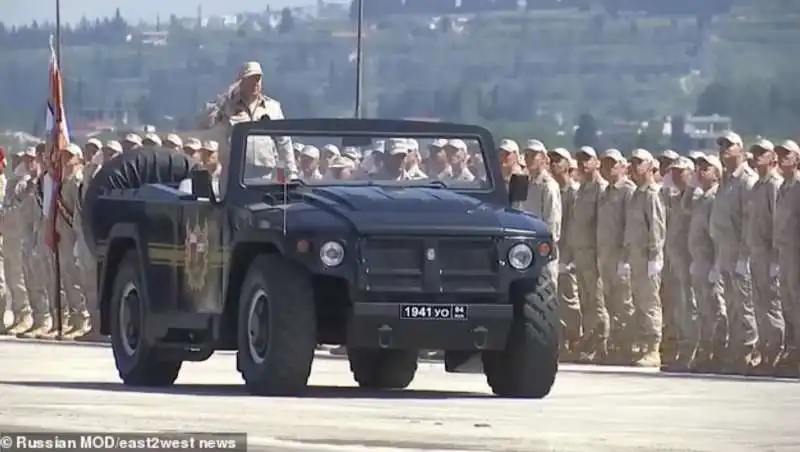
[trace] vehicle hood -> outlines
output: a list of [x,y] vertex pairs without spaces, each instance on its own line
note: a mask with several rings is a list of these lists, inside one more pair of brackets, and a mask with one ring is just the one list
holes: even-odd
[[336,216],[360,234],[407,234],[411,233],[464,234],[504,234],[508,228],[531,232],[536,231],[541,232],[541,222],[530,216],[493,207],[473,197],[446,189],[421,187],[351,186],[316,187],[300,192],[305,203]]

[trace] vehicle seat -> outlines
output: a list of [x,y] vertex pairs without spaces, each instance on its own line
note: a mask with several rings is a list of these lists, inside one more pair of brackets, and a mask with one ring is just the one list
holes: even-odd
[[[192,183],[191,179],[183,179],[178,186],[178,190],[184,193],[191,194],[192,192]],[[212,189],[216,197],[219,197],[219,180],[213,178],[212,183]]]

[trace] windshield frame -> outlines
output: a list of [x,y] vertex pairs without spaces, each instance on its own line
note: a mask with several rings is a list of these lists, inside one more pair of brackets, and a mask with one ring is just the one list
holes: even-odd
[[[486,171],[486,187],[476,188],[452,187],[442,187],[444,189],[473,196],[482,200],[503,204],[508,202],[507,189],[500,175],[500,165],[493,138],[490,132],[483,127],[472,125],[419,121],[372,119],[319,118],[311,119],[266,120],[235,124],[232,131],[228,175],[228,193],[239,190],[249,190],[281,186],[275,183],[253,184],[244,182],[244,172],[247,149],[247,140],[249,136],[284,136],[297,137],[308,136],[340,138],[366,136],[374,140],[400,137],[427,140],[435,138],[473,140],[480,146]],[[350,183],[339,183],[329,184],[321,183],[307,184],[308,187],[345,186],[381,185],[394,186],[386,181],[354,181]],[[398,186],[425,186],[424,181],[423,183]]]

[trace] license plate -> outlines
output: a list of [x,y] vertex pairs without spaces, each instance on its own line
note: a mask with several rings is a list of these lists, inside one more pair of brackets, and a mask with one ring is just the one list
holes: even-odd
[[399,314],[401,319],[408,320],[468,320],[468,305],[438,304],[401,304]]

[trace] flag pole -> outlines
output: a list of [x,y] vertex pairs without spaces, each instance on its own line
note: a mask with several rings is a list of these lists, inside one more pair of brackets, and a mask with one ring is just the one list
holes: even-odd
[[354,116],[357,120],[363,117],[363,105],[362,95],[363,85],[363,31],[364,9],[364,0],[357,0],[357,38],[356,61],[356,78]]
[[[54,236],[55,244],[53,252],[54,259],[54,278],[55,282],[54,301],[56,312],[56,318],[57,340],[63,340],[64,324],[61,290],[61,281],[60,256],[58,243],[60,240],[56,233]],[[56,36],[55,50],[56,56],[56,61],[59,71],[61,71],[61,15],[60,0],[56,0],[56,28],[55,32]],[[52,157],[54,166],[51,178],[61,177],[60,162],[60,151],[56,143],[52,150],[57,154]],[[60,181],[52,180],[54,184],[58,183],[58,190],[57,197],[60,197]],[[51,215],[57,215],[57,212],[50,212]],[[57,217],[53,223],[57,222]],[[62,108],[58,106],[55,108]]]

